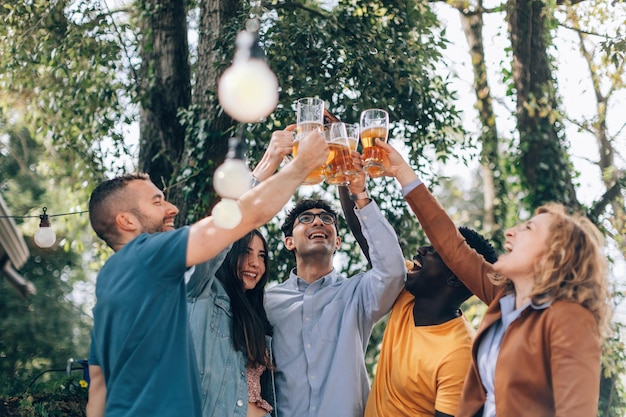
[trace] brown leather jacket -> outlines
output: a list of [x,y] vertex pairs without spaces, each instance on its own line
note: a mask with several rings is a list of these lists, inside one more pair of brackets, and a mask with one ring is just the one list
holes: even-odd
[[[589,310],[576,303],[557,301],[544,309],[527,309],[510,325],[503,338],[495,370],[495,396],[497,417],[533,416],[586,417],[596,416],[599,397],[601,342],[595,318]],[[421,184],[405,197],[432,244],[445,263],[488,308],[477,332],[472,349],[472,361],[468,372],[456,417],[467,417],[480,416],[485,399],[485,393],[478,371],[476,360],[478,347],[487,328],[501,317],[499,301],[504,294],[502,287],[495,287],[486,276],[492,271],[492,266],[466,244],[454,224],[425,186]]]

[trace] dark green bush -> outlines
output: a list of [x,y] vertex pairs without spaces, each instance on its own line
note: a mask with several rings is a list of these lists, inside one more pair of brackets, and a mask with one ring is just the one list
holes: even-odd
[[47,382],[32,384],[25,392],[4,398],[0,398],[0,416],[5,417],[85,417],[88,390],[86,382],[78,375],[63,376],[54,378]]

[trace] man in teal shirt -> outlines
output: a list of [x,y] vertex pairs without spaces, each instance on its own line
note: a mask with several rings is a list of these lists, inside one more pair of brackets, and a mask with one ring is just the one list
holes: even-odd
[[94,309],[94,325],[89,359],[90,383],[87,411],[89,417],[153,416],[166,417],[200,417],[199,381],[187,318],[184,275],[188,267],[206,262],[249,231],[264,224],[281,209],[310,171],[326,161],[328,149],[320,133],[312,133],[299,145],[307,147],[278,173],[240,198],[238,204],[243,215],[240,224],[228,230],[217,227],[210,216],[190,226],[171,232],[178,209],[164,199],[164,195],[145,174],[130,174],[102,182],[93,192],[89,202],[90,221],[96,233],[115,251],[98,275],[96,286],[97,303]]

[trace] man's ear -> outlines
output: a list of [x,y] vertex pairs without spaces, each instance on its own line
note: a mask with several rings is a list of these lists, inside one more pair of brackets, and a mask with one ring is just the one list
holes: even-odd
[[341,239],[338,235],[336,238],[335,251],[339,250],[341,242]]
[[285,248],[290,251],[291,251],[295,249],[295,245],[293,241],[293,237],[291,236],[284,238],[284,242]]
[[138,224],[138,219],[132,214],[128,212],[122,212],[117,214],[115,218],[116,224],[121,230],[126,231],[132,231],[137,230]]

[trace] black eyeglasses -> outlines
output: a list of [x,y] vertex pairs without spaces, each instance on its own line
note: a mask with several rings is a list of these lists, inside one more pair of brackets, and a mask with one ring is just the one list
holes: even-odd
[[319,217],[321,221],[325,224],[330,225],[335,223],[335,218],[332,214],[325,212],[316,213],[308,212],[304,212],[297,216],[298,221],[303,224],[309,224],[314,223],[315,217]]

